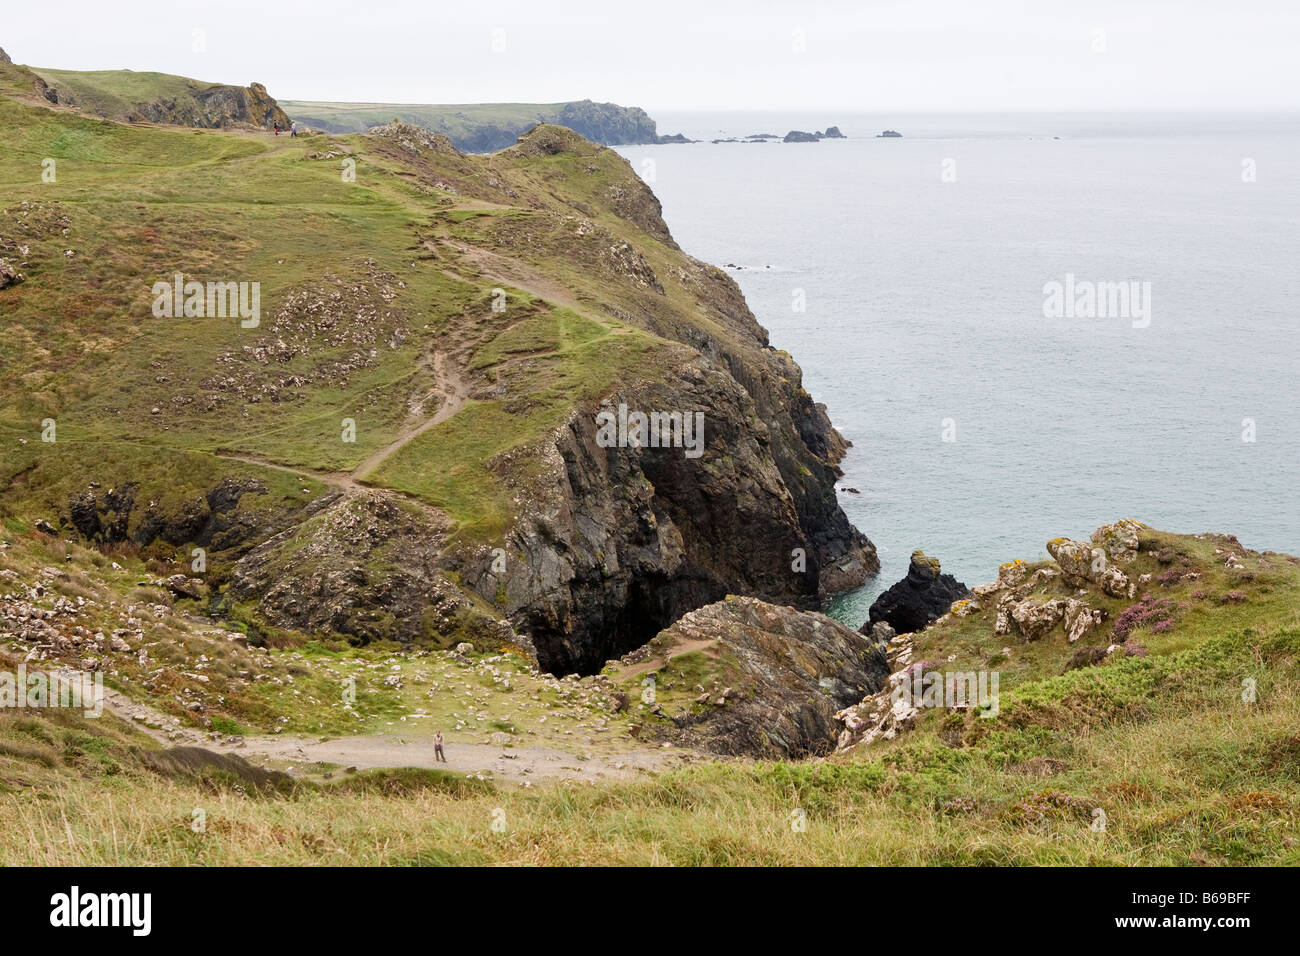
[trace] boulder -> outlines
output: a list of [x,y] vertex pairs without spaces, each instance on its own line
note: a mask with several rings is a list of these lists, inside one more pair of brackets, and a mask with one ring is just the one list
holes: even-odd
[[0,259],[0,290],[23,282],[25,278],[23,274],[3,259]]
[[710,704],[701,704],[693,693],[679,708],[668,703],[659,711],[673,723],[659,720],[658,736],[721,755],[739,755],[775,759],[828,754],[834,750],[839,729],[834,714],[883,688],[890,671],[884,647],[822,614],[773,605],[753,598],[732,596],[689,613],[660,633],[651,646],[669,657],[665,669],[670,671],[672,648],[685,644],[698,649],[702,640],[712,643],[699,653],[718,670],[718,685],[727,684],[718,694],[710,690]]
[[1126,519],[1102,526],[1091,534],[1091,540],[1095,545],[1100,545],[1108,557],[1113,561],[1124,563],[1130,562],[1136,557],[1139,547],[1139,533],[1143,526],[1139,523],[1130,519]]
[[1037,602],[1030,600],[1021,601],[1010,605],[1009,615],[1016,628],[1026,641],[1034,641],[1039,639],[1064,619],[1067,604],[1066,600],[1054,599],[1044,602]]
[[206,584],[200,578],[188,578],[183,574],[177,574],[166,578],[165,585],[168,591],[177,598],[186,598],[201,601],[206,590]]
[[[954,602],[970,595],[969,589],[950,575],[941,573],[939,560],[928,556],[920,550],[912,554],[907,575],[878,598],[870,608],[868,626],[884,621],[901,634],[923,630],[930,622],[947,613]],[[863,633],[869,633],[869,629],[865,624]]]
[[1066,603],[1063,619],[1063,623],[1068,642],[1072,644],[1093,631],[1100,626],[1105,615],[1103,611],[1093,608],[1085,602],[1069,598]]
[[1123,539],[1113,539],[1102,535],[1103,548],[1094,547],[1094,543],[1063,538],[1053,539],[1046,544],[1048,552],[1061,568],[1062,578],[1066,584],[1077,588],[1098,587],[1111,596],[1120,597],[1128,595],[1131,589],[1130,581],[1121,569],[1111,564],[1106,547],[1114,547],[1119,555],[1125,553]]

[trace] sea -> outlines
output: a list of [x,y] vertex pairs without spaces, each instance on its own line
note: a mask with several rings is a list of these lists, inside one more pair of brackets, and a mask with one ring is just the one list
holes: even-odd
[[[667,113],[653,113],[661,132],[681,132],[700,143],[618,148],[660,198],[667,223],[683,250],[732,274],[776,347],[789,351],[803,368],[804,385],[851,443],[838,496],[846,514],[878,547],[883,569],[867,586],[834,599],[828,612],[856,627],[877,595],[905,574],[911,552],[922,549],[968,586],[989,582],[1005,560],[1043,558],[1053,536],[1085,537],[1102,523],[1129,516],[1170,532],[1232,532],[1249,548],[1300,553],[1300,116],[1292,114],[1035,114]],[[713,143],[708,140],[825,129],[833,124],[847,137],[811,143]]]

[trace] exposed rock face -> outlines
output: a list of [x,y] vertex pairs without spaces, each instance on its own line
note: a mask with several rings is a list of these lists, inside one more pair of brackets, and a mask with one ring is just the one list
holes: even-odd
[[0,63],[5,64],[12,64],[12,61],[8,54],[0,47]]
[[[259,544],[240,559],[232,574],[231,591],[236,600],[257,602],[260,614],[278,625],[309,632],[327,629],[349,635],[355,644],[384,639],[452,646],[467,635],[480,639],[486,647],[513,644],[528,653],[532,648],[505,624],[476,610],[442,570],[442,536],[447,529],[445,517],[382,491],[365,491],[321,499],[307,520]],[[286,562],[286,539],[293,539],[292,560]]]
[[292,120],[268,93],[263,85],[256,82],[245,88],[219,85],[196,91],[189,99],[168,98],[136,105],[125,117],[128,121],[145,121],[165,124],[204,128],[221,128],[244,125],[267,129],[277,124],[281,130],[287,130]]
[[[145,122],[208,129],[249,126],[270,130],[274,124],[287,131],[292,121],[262,84],[255,82],[246,87],[218,84],[206,85],[191,81],[187,95],[162,97],[156,100],[107,109],[101,106],[94,112],[109,118],[130,122]],[[52,103],[89,110],[76,94],[56,85],[51,85],[33,73],[36,91]]]
[[783,141],[787,143],[802,143],[815,142],[819,141],[819,137],[812,133],[802,131],[792,130],[785,136]]
[[834,139],[839,138],[847,138],[840,130],[837,126],[829,126],[824,133],[824,138]]
[[748,598],[732,597],[688,613],[662,635],[681,643],[714,642],[706,653],[717,656],[736,680],[729,693],[715,694],[672,716],[676,729],[666,734],[688,745],[719,754],[779,758],[826,754],[834,749],[837,731],[834,713],[882,687],[889,670],[883,647],[819,613],[802,612]]
[[798,426],[793,420],[789,438],[756,423],[767,417],[815,414],[813,405],[759,412],[754,397],[724,371],[699,363],[662,383],[626,389],[611,399],[609,407],[705,409],[705,449],[700,458],[687,458],[679,448],[601,448],[597,443],[596,408],[573,414],[546,458],[552,479],[533,492],[530,512],[511,536],[512,549],[524,557],[504,574],[494,573],[488,553],[463,571],[465,582],[490,601],[503,589],[509,619],[519,631],[531,633],[540,665],[555,672],[598,670],[605,661],[641,645],[685,612],[734,592],[814,608],[830,583],[861,580],[878,566],[873,546],[849,526],[834,500],[834,472],[797,440]]
[[934,620],[947,613],[954,602],[968,596],[970,590],[951,575],[941,573],[939,560],[928,556],[921,551],[912,553],[907,576],[877,598],[870,609],[868,622],[863,628],[863,633],[869,633],[874,625],[880,622],[888,623],[897,633],[908,633],[921,630]]

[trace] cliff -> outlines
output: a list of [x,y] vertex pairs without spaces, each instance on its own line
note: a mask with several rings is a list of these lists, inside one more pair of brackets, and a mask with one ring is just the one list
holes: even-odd
[[[107,196],[128,192],[131,204],[114,204],[105,219],[61,200],[60,182],[22,190],[0,214],[0,235],[23,249],[24,282],[0,291],[16,329],[42,330],[43,352],[22,359],[22,386],[0,393],[0,427],[11,452],[0,475],[7,510],[106,549],[136,547],[156,562],[157,574],[184,572],[197,548],[205,554],[202,595],[208,614],[241,623],[257,642],[333,633],[359,644],[388,640],[451,646],[463,639],[515,646],[552,671],[585,673],[649,640],[681,615],[732,593],[812,608],[827,594],[859,583],[878,567],[873,547],[839,509],[833,486],[844,443],[804,388],[792,357],[770,347],[736,285],[718,269],[685,255],[663,221],[658,200],[618,154],[557,126],[539,126],[493,156],[464,155],[443,135],[391,122],[356,143],[311,136],[286,141],[113,125],[0,98],[0,120],[7,130],[24,131],[36,163],[70,130]],[[252,326],[209,314],[157,319],[152,287],[180,271],[200,280],[258,282],[261,313]],[[621,406],[679,420],[701,418],[698,448],[602,442],[600,415]],[[222,171],[233,151],[248,164],[235,190]],[[52,418],[60,429],[58,442],[43,442],[32,427]],[[18,383],[17,356],[1,356],[7,382]],[[287,194],[312,198],[307,211],[275,199]]]
[[285,130],[292,121],[260,83],[253,83],[246,87],[204,82],[162,73],[126,71],[71,71],[20,67],[32,91],[51,103],[103,118],[126,122],[142,122],[210,129],[243,126],[271,129],[275,123]]
[[605,145],[620,145],[686,141],[680,136],[660,136],[654,121],[640,108],[584,101],[549,104],[481,104],[447,105],[329,103],[305,101],[285,101],[285,107],[300,123],[332,133],[361,133],[394,119],[446,135],[457,148],[466,152],[485,153],[507,148],[521,135],[540,123],[565,126],[593,142]]

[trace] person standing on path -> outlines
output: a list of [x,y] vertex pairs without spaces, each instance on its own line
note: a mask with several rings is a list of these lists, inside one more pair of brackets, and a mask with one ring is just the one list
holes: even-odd
[[434,744],[435,755],[436,761],[447,762],[443,749],[443,737],[440,731],[435,733]]

